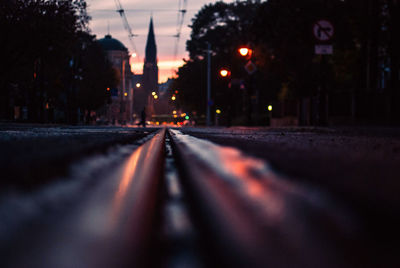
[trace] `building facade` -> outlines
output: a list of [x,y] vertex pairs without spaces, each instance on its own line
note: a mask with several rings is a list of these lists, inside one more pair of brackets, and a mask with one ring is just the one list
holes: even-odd
[[107,109],[107,121],[112,124],[117,124],[124,125],[128,123],[132,123],[133,117],[133,103],[134,95],[133,74],[131,70],[129,61],[130,57],[128,50],[122,43],[108,34],[103,38],[98,41],[107,55],[108,60],[110,61],[117,72],[120,81],[117,88],[111,89],[106,89],[111,91],[111,96],[112,100]]
[[143,81],[143,75],[141,74],[134,74],[132,79],[132,83],[134,87],[133,111],[133,121],[137,123],[139,120],[140,122],[140,116],[141,112],[146,105],[147,104],[147,100],[145,97],[144,89],[142,79]]
[[143,102],[147,104],[146,110],[148,115],[152,116],[155,112],[154,106],[156,101],[152,96],[152,92],[156,92],[158,95],[158,76],[157,53],[157,49],[155,39],[154,28],[153,24],[153,20],[151,17],[150,21],[149,30],[146,45],[144,66],[143,67],[143,75],[142,79],[143,85],[143,92],[144,96],[142,96]]

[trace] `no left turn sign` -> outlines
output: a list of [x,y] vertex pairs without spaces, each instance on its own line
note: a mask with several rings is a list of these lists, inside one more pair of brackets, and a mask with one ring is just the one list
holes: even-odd
[[331,39],[333,37],[334,33],[334,28],[331,22],[326,20],[318,20],[313,26],[313,32],[316,39],[322,41],[327,41]]

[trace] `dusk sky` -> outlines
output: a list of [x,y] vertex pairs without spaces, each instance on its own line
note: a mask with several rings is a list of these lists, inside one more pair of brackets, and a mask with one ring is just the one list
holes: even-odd
[[[169,77],[173,75],[178,66],[183,64],[182,58],[189,58],[186,49],[186,41],[190,35],[190,28],[191,20],[204,4],[218,1],[200,0],[187,0],[187,12],[185,15],[178,50],[178,54],[174,62],[174,56],[175,38],[171,37],[177,33],[177,26],[178,6],[184,4],[184,0],[120,0],[125,12],[133,33],[138,35],[134,40],[139,56],[139,61],[137,58],[133,60],[133,70],[136,75],[142,73],[144,53],[150,18],[152,13],[158,53],[159,78],[159,82],[164,82]],[[116,11],[115,0],[87,0],[89,14],[92,18],[90,25],[91,30],[99,39],[104,37],[108,33],[108,25],[111,36],[119,40],[132,52],[133,48],[130,45],[127,32],[124,28],[122,20],[120,16]],[[224,1],[228,3],[234,1]]]

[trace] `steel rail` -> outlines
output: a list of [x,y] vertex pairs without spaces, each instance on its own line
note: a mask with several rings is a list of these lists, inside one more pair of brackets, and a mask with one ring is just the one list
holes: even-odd
[[141,267],[146,266],[151,250],[152,236],[156,223],[159,197],[164,170],[165,152],[165,139],[166,129],[162,129],[151,139],[136,149],[127,159],[108,174],[104,174],[80,203],[69,212],[57,219],[52,218],[49,229],[43,230],[37,236],[37,240],[31,242],[28,237],[22,242],[26,244],[20,251],[18,259],[10,262],[8,267],[39,267],[43,268],[58,267]]
[[183,179],[183,183],[190,195],[192,205],[205,229],[203,237],[215,253],[215,262],[232,267],[348,267],[345,258],[341,254],[339,241],[350,234],[355,226],[344,210],[333,203],[328,197],[316,190],[305,186],[301,186],[276,173],[264,162],[244,155],[235,149],[221,146],[183,134],[176,130],[169,130],[173,147]]

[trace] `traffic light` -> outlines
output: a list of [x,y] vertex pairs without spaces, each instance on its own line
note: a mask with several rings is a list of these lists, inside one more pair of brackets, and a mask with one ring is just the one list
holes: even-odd
[[243,46],[238,49],[239,54],[243,57],[250,58],[252,54],[252,50],[249,48],[245,46]]
[[221,77],[225,78],[229,76],[230,76],[230,72],[227,68],[223,68],[221,69],[220,69],[219,73]]

